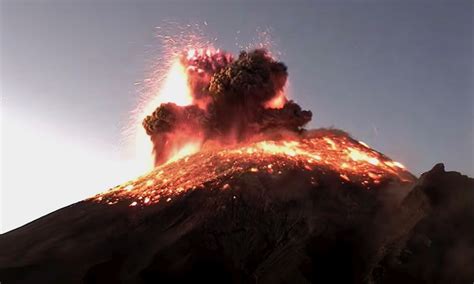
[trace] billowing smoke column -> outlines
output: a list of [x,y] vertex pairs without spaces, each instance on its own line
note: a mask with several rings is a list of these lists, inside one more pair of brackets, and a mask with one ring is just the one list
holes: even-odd
[[220,143],[234,143],[243,141],[257,134],[261,134],[275,130],[284,130],[298,133],[302,131],[304,125],[310,121],[312,116],[312,112],[302,110],[300,106],[285,97],[284,90],[288,75],[286,66],[281,62],[274,60],[266,50],[258,49],[250,52],[241,52],[237,59],[225,52],[208,50],[204,51],[190,50],[181,56],[181,63],[187,70],[188,82],[193,101],[192,105],[184,106],[179,106],[173,103],[164,103],[157,107],[155,111],[144,119],[143,125],[153,144],[156,165],[162,164],[171,158],[173,150],[181,148],[191,142],[202,144],[204,141],[214,140]]

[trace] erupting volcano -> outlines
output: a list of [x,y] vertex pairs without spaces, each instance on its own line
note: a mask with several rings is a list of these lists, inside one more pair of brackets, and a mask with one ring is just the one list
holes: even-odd
[[268,51],[260,49],[249,52],[241,52],[236,60],[231,54],[219,50],[209,49],[192,49],[184,52],[175,59],[162,87],[157,93],[162,94],[173,94],[156,105],[155,99],[150,102],[156,109],[144,118],[143,125],[153,144],[155,167],[170,160],[176,160],[176,155],[181,156],[182,149],[190,149],[186,153],[198,151],[203,144],[217,143],[227,145],[244,142],[255,136],[274,131],[288,130],[296,133],[301,132],[304,125],[311,120],[311,111],[303,111],[296,103],[287,99],[284,93],[284,89],[287,79],[287,69],[284,64],[273,59]]
[[342,131],[334,129],[307,130],[305,126],[312,118],[312,113],[288,98],[285,88],[288,76],[287,67],[264,49],[241,52],[238,56],[213,48],[190,48],[172,55],[169,69],[152,95],[138,112],[136,144],[153,159],[153,169],[133,180],[48,215],[0,237],[0,282],[33,283],[155,283],[214,281],[221,283],[413,283],[443,281],[460,282],[474,280],[474,234],[472,230],[474,193],[474,180],[454,172],[444,172],[444,165],[438,165],[418,179],[402,165]]
[[[325,130],[309,132],[302,127],[311,120],[312,113],[303,109],[285,96],[285,86],[288,74],[286,65],[274,59],[266,49],[257,49],[249,52],[243,51],[235,60],[232,54],[211,48],[186,50],[174,56],[171,66],[158,93],[166,98],[152,99],[145,110],[150,112],[150,105],[157,108],[143,119],[143,126],[152,141],[155,170],[135,181],[118,186],[107,193],[98,195],[94,200],[114,204],[123,199],[136,198],[129,206],[152,204],[161,200],[169,200],[176,194],[202,187],[206,183],[218,183],[213,186],[225,188],[228,184],[218,184],[221,174],[232,177],[247,171],[262,171],[277,175],[293,167],[303,167],[309,171],[316,169],[322,174],[327,171],[337,173],[344,182],[358,183],[368,189],[386,181],[413,182],[415,178],[399,163],[388,158],[374,150],[364,143],[353,139],[343,131]],[[199,155],[189,156],[200,151]]]

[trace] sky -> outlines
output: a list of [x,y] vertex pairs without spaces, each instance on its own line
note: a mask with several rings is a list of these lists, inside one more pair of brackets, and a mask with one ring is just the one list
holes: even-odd
[[173,23],[177,23],[175,30],[186,29],[186,25],[199,25],[216,47],[238,53],[239,47],[258,41],[258,31],[270,31],[272,45],[289,68],[291,98],[314,113],[309,128],[328,127],[340,128],[403,164],[416,175],[429,170],[438,162],[444,162],[447,169],[474,176],[473,1],[228,1],[45,1],[1,1],[0,5],[0,159],[0,232],[8,231],[55,210],[105,190],[132,177],[123,148],[123,130],[139,98],[139,83],[148,75],[152,67],[160,64],[163,48],[157,36],[159,26],[167,25],[169,34],[174,32]]

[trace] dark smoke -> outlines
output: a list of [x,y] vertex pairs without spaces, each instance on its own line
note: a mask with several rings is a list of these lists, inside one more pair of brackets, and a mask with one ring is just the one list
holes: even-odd
[[236,60],[227,53],[220,52],[210,55],[204,55],[188,57],[183,55],[181,61],[188,69],[189,78],[188,82],[191,88],[194,101],[194,105],[182,107],[169,103],[160,105],[153,113],[144,119],[143,125],[154,144],[155,164],[160,164],[165,161],[169,155],[170,148],[186,142],[187,137],[192,138],[200,137],[203,141],[216,140],[229,143],[244,141],[255,135],[275,130],[282,130],[299,133],[303,130],[303,126],[311,120],[312,113],[301,109],[299,105],[294,102],[284,98],[284,105],[277,109],[265,107],[266,103],[282,95],[288,76],[287,67],[281,62],[274,60],[266,50],[259,49],[249,52],[241,52]]

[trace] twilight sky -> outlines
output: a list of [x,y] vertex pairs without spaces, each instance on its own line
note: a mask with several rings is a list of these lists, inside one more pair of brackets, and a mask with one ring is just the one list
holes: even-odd
[[274,45],[289,68],[291,97],[306,109],[313,110],[312,128],[332,126],[346,130],[354,136],[405,165],[416,175],[428,170],[437,162],[444,162],[448,170],[457,170],[474,177],[473,8],[473,1],[249,1],[61,1],[0,1],[0,48],[1,110],[0,232],[8,231],[54,210],[97,193],[129,178],[122,147],[122,130],[138,99],[138,88],[134,83],[142,81],[162,51],[155,27],[171,21],[181,24],[200,24],[210,39],[217,38],[215,46],[236,53],[239,47],[255,41],[258,29],[271,29]]

